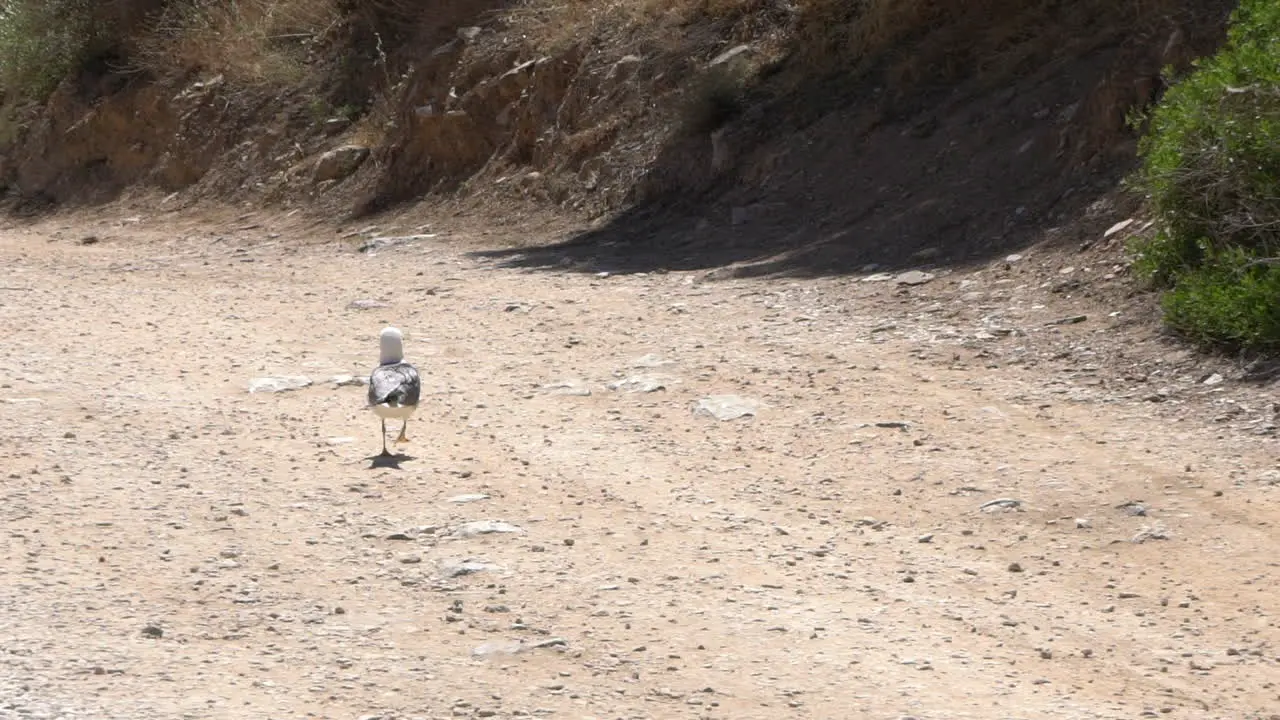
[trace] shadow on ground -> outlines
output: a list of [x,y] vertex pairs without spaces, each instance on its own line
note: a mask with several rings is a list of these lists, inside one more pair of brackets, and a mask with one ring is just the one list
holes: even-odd
[[[1066,246],[1101,232],[1110,222],[1135,204],[1136,198],[1120,196],[1119,208],[1116,202],[1120,174],[1117,170],[1103,182],[1060,202],[1039,217],[1019,221],[1018,206],[1008,210],[1007,220],[996,212],[956,216],[944,228],[913,233],[908,226],[870,229],[855,222],[843,223],[838,219],[797,227],[787,222],[806,214],[803,206],[773,222],[767,219],[734,225],[731,218],[717,223],[702,214],[656,205],[628,209],[602,226],[547,245],[479,251],[472,256],[515,269],[621,274],[679,271],[718,271],[722,277],[821,277],[922,268],[959,267],[982,264],[1043,241]],[[881,218],[873,213],[866,224],[902,221],[901,217]]]

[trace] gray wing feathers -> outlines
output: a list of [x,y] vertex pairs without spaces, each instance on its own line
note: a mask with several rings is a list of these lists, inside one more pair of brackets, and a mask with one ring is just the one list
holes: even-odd
[[368,394],[370,406],[385,403],[396,406],[417,405],[420,397],[421,385],[419,376],[415,368],[406,362],[397,364],[380,366],[371,373]]

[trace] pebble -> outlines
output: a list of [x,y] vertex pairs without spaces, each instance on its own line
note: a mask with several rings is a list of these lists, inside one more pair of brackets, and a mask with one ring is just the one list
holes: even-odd
[[674,361],[666,359],[656,354],[647,354],[636,359],[632,363],[632,367],[639,368],[654,368],[674,364]]
[[310,378],[303,376],[281,376],[279,377],[264,377],[251,380],[248,387],[248,393],[273,393],[293,391],[308,387],[313,383]]
[[860,281],[868,283],[873,282],[886,282],[894,279],[893,275],[886,273],[877,273],[863,277]]
[[554,395],[586,397],[592,395],[592,390],[588,384],[580,380],[566,380],[543,385],[541,389],[545,392]]
[[694,410],[695,414],[709,416],[721,421],[729,421],[746,416],[755,416],[761,404],[756,400],[735,395],[714,395],[699,400]]
[[464,560],[462,561],[442,561],[439,565],[441,575],[447,578],[453,578],[460,577],[481,572],[492,571],[501,569],[499,566],[484,562],[473,560]]
[[382,300],[372,299],[357,299],[349,302],[346,307],[352,310],[365,310],[387,308],[390,304]]
[[501,521],[494,521],[485,520],[471,522],[458,526],[452,534],[457,537],[467,538],[492,534],[523,534],[524,530],[517,526]]
[[1083,323],[1088,319],[1088,315],[1074,315],[1051,321],[1045,324],[1048,326],[1058,326]]
[[895,283],[899,285],[915,286],[922,285],[931,281],[935,277],[933,274],[917,270],[912,270],[897,275],[894,279]]
[[1146,506],[1139,502],[1134,501],[1130,501],[1114,506],[1118,509],[1122,511],[1127,515],[1136,517],[1141,516],[1146,516],[1147,512]]
[[368,377],[362,377],[345,374],[339,374],[329,378],[327,382],[337,387],[360,386],[368,384]]
[[609,390],[633,393],[651,393],[666,389],[668,384],[672,383],[675,379],[661,376],[636,375],[611,382],[606,385]]
[[469,494],[458,495],[448,498],[446,502],[458,504],[464,504],[482,501],[489,499],[490,496],[486,494],[476,493]]

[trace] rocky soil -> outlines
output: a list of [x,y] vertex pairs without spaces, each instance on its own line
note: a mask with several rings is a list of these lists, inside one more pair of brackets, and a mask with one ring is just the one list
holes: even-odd
[[[62,216],[0,233],[0,653],[0,718],[782,718],[1279,718],[1277,386],[1257,369],[1194,356],[1159,339],[1137,309],[1080,294],[1115,275],[1102,257],[1079,259],[1039,247],[981,268],[922,268],[918,274],[791,280],[687,272],[579,273],[572,266],[522,271],[478,252],[504,239],[426,227],[334,228],[265,215],[159,214]],[[424,402],[395,463],[374,462],[380,442],[359,381],[376,359],[376,334],[386,323],[400,326],[424,379]]]

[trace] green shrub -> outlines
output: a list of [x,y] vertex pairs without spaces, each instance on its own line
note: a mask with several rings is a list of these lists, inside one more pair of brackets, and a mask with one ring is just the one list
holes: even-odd
[[0,4],[0,85],[8,96],[18,96],[42,101],[67,74],[80,64],[94,49],[103,36],[102,24],[94,17],[95,2],[91,0],[12,0]]
[[1245,348],[1272,352],[1280,351],[1280,272],[1266,263],[1260,263],[1243,250],[1238,249],[1221,255],[1178,277],[1173,287],[1163,298],[1166,321],[1192,339],[1206,345]]
[[1152,115],[1149,129],[1139,148],[1143,164],[1138,178],[1149,194],[1161,229],[1155,238],[1138,247],[1137,269],[1157,285],[1170,289],[1164,303],[1168,325],[1202,343],[1233,349],[1280,349],[1280,265],[1258,261],[1280,256],[1280,3],[1273,0],[1243,0],[1232,19],[1226,46],[1216,55],[1199,64],[1193,73],[1170,89]]

